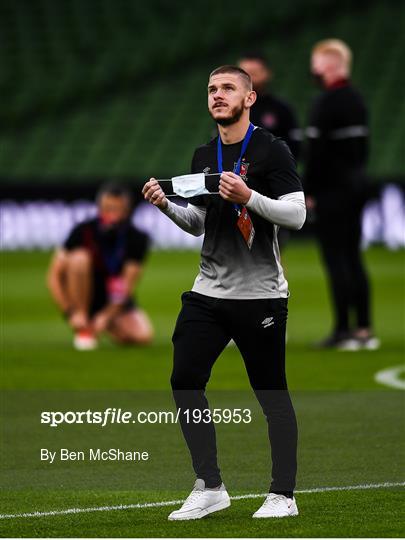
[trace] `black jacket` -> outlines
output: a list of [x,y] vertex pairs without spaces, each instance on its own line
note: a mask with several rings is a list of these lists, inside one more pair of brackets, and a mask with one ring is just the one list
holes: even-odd
[[368,116],[366,107],[363,99],[359,92],[347,81],[341,81],[333,87],[325,90],[315,99],[310,113],[309,124],[307,129],[306,168],[304,175],[304,186],[306,194],[315,197],[320,205],[323,201],[335,199],[336,204],[340,203],[343,199],[363,191],[366,181],[366,168],[368,153]]
[[296,160],[298,159],[300,147],[301,133],[298,127],[296,115],[290,105],[271,94],[258,94],[257,99],[250,112],[250,118],[252,123],[269,131],[277,137],[282,138],[287,144]]

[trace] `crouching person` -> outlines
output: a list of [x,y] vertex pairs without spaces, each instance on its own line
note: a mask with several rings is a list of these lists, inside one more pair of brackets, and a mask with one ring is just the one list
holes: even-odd
[[97,346],[99,334],[106,333],[115,341],[122,344],[149,344],[153,336],[153,329],[147,314],[141,310],[132,296],[132,292],[137,286],[142,273],[144,260],[149,248],[148,236],[134,227],[130,222],[132,207],[132,198],[130,192],[122,186],[109,184],[101,188],[97,198],[98,214],[96,218],[84,221],[75,226],[64,243],[63,247],[57,250],[53,257],[49,268],[47,281],[51,294],[74,332],[74,345],[77,350],[92,350]]

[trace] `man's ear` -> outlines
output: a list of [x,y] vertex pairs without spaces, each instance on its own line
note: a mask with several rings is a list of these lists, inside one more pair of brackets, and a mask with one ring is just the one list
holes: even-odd
[[245,104],[247,108],[250,108],[255,102],[257,98],[257,96],[256,92],[252,90],[247,95],[245,99]]

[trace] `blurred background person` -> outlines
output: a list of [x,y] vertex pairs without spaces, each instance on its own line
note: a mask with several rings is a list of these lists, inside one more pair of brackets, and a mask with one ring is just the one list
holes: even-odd
[[316,222],[316,232],[329,281],[333,309],[334,325],[331,335],[317,344],[317,346],[352,350],[379,348],[379,341],[373,334],[370,316],[370,289],[368,277],[362,261],[361,248],[361,218],[367,190],[366,168],[368,153],[368,114],[363,98],[350,82],[352,55],[350,48],[341,40],[327,39],[316,44],[312,49],[311,62],[311,73],[322,90],[313,103],[310,114],[307,136],[306,168],[304,178],[308,209],[314,211]]
[[57,250],[52,259],[48,273],[48,285],[52,296],[63,313],[74,332],[74,347],[80,350],[94,349],[97,345],[97,337],[104,332],[108,333],[116,342],[124,344],[147,344],[151,342],[153,335],[152,325],[146,313],[138,307],[136,302],[131,296],[131,292],[138,284],[143,268],[143,263],[149,248],[148,236],[134,227],[130,222],[132,203],[131,193],[124,187],[108,183],[99,192],[97,197],[98,217],[80,223],[73,228],[62,248]]
[[[253,124],[268,130],[276,136],[282,138],[287,144],[296,161],[299,155],[302,134],[298,126],[296,113],[291,105],[270,92],[269,87],[274,75],[265,56],[260,51],[252,51],[244,54],[238,61],[238,66],[250,75],[254,89],[257,95],[257,99],[251,109],[250,118]],[[290,236],[290,231],[280,226],[278,236],[278,240],[280,252],[284,249]]]
[[257,94],[257,98],[256,102],[251,109],[251,120],[253,124],[271,131],[275,136],[280,137],[287,143],[292,153],[297,161],[300,149],[301,133],[298,124],[296,113],[290,104],[276,96],[269,91],[269,85],[273,78],[273,73],[264,55],[259,52],[245,53],[239,60],[238,65],[249,74],[252,80],[253,88]]

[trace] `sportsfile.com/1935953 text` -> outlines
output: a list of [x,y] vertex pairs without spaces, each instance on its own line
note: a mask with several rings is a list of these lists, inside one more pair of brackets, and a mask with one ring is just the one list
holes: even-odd
[[180,409],[173,411],[130,411],[119,408],[110,407],[101,411],[97,411],[89,409],[85,411],[42,411],[40,415],[40,423],[52,427],[57,427],[61,425],[78,424],[94,424],[102,427],[113,424],[177,424],[182,420],[188,423],[213,423],[217,424],[221,423],[228,424],[233,423],[237,424],[241,423],[248,424],[252,421],[252,411],[248,408]]

